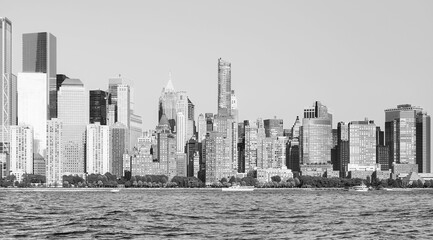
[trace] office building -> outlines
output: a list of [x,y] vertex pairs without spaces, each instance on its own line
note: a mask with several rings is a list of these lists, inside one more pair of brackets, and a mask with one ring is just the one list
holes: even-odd
[[204,139],[205,139],[207,131],[206,120],[203,114],[199,114],[197,121],[197,141],[200,142]]
[[16,176],[18,182],[22,181],[23,174],[33,174],[33,130],[31,126],[21,125],[14,125],[10,127],[10,173]]
[[185,116],[182,112],[178,112],[177,115],[176,124],[177,122],[176,136],[177,148],[177,152],[182,153],[184,152],[185,146],[186,141],[185,140],[186,131],[185,126]]
[[232,167],[232,163],[229,158],[227,158],[227,141],[224,137],[224,134],[220,132],[211,132],[207,134],[206,138],[203,143],[203,157],[206,164],[206,178],[205,183],[208,185],[221,180],[223,178],[227,179],[233,174]]
[[92,90],[90,91],[89,92],[89,117],[90,117],[89,121],[90,123],[94,123],[99,122],[101,126],[102,125],[107,125],[107,112],[108,108],[109,96],[108,92],[100,90]]
[[123,163],[123,155],[127,152],[127,148],[126,143],[128,134],[128,130],[124,124],[120,123],[116,123],[110,127],[111,143],[111,164],[109,168],[112,174],[117,176],[119,178],[124,176]]
[[48,119],[56,118],[58,113],[57,86],[57,66],[56,37],[50,33],[46,32],[39,32],[37,33],[29,33],[23,34],[23,72],[32,73],[45,73],[48,81],[47,89],[48,93],[48,107],[49,115]]
[[262,122],[264,122],[264,126],[266,137],[272,137],[283,136],[283,120],[281,119],[277,119],[276,117],[273,119],[266,119]]
[[47,186],[61,186],[63,181],[62,180],[62,176],[64,175],[63,166],[63,154],[64,150],[63,145],[63,126],[62,122],[58,119],[52,119],[47,121],[47,139],[46,147],[47,145],[46,164],[46,182]]
[[331,162],[332,134],[332,114],[328,113],[327,107],[323,105],[317,100],[312,107],[304,109],[304,117],[302,121],[302,131],[300,131],[301,164],[326,164]]
[[169,76],[169,80],[167,84],[163,89],[161,95],[159,99],[158,110],[158,122],[159,122],[163,114],[164,115],[166,116],[170,124],[171,131],[175,133],[175,126],[177,110],[177,100],[178,98],[177,93],[174,88],[171,78],[171,73]]
[[235,122],[239,122],[239,116],[238,105],[238,101],[234,90],[232,90],[231,93],[231,115]]
[[373,121],[366,120],[362,121],[354,121],[350,122],[348,126],[349,135],[349,156],[348,171],[374,171],[379,170],[376,161],[376,126]]
[[89,174],[95,173],[96,174],[104,174],[108,172],[112,173],[112,169],[110,169],[111,161],[111,144],[110,127],[105,125],[101,125],[98,121],[97,123],[87,125],[86,130],[86,173]]
[[231,116],[231,99],[232,95],[231,86],[231,63],[223,60],[220,57],[218,60],[218,115],[225,116]]
[[46,147],[47,121],[49,117],[48,107],[48,80],[45,73],[18,73],[17,89],[18,95],[18,112],[19,124],[24,125],[32,126],[34,135],[33,148],[34,153],[38,153],[42,156],[46,156]]
[[58,117],[62,124],[63,141],[62,145],[63,149],[62,155],[63,159],[62,165],[64,174],[83,175],[85,171],[85,156],[86,127],[89,121],[89,106],[88,93],[84,88],[83,83],[78,79],[66,79],[60,88],[58,94]]
[[7,160],[8,156],[9,136],[9,126],[13,124],[11,116],[12,106],[10,103],[13,94],[11,85],[12,71],[12,24],[10,20],[1,16],[0,21],[0,87],[1,85],[0,94],[0,104],[1,108],[0,113],[1,127],[0,132],[1,150],[0,148],[1,160],[3,168],[4,170]]
[[419,112],[416,116],[416,162],[418,165],[418,172],[423,173],[431,173],[433,172],[431,160],[431,117],[427,113],[423,112]]

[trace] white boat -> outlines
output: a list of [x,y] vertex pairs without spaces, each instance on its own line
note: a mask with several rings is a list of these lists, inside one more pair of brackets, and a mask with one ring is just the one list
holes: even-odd
[[111,189],[110,192],[115,193],[120,192],[120,190],[118,189]]
[[254,186],[243,186],[235,185],[237,186],[233,186],[226,188],[222,188],[222,191],[252,191],[254,190]]
[[362,184],[363,185],[355,186],[350,188],[344,189],[347,191],[352,191],[365,192],[369,191],[369,189],[366,185]]

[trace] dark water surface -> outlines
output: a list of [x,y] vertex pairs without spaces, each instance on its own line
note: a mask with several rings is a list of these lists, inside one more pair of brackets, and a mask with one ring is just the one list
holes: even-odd
[[322,238],[327,239],[353,238],[364,239],[433,239],[433,191],[417,190],[409,192],[391,191],[354,192],[334,191],[275,190],[256,190],[252,192],[222,192],[216,189],[187,189],[183,190],[161,189],[124,189],[119,193],[89,191],[79,192],[48,191],[44,192],[0,190],[0,239],[20,238],[41,239],[126,239],[130,238],[139,239],[281,239],[295,238],[310,239]]

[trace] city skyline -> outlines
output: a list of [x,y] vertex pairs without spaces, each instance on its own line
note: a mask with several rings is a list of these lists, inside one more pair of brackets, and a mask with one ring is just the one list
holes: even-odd
[[[49,5],[51,9],[70,7],[73,12],[81,3],[68,6],[48,1],[33,7],[30,1],[24,9],[8,1],[3,15],[9,18],[13,25],[13,73],[22,72],[22,33],[49,32],[57,37],[58,72],[82,80],[87,90],[101,89],[106,91],[107,79],[119,75],[130,80],[137,93],[144,90],[145,94],[135,94],[135,112],[143,116],[143,129],[152,129],[157,123],[157,104],[160,90],[167,84],[169,71],[173,72],[173,83],[177,89],[187,91],[191,101],[197,103],[195,113],[217,112],[217,80],[216,60],[220,57],[232,63],[232,89],[236,89],[236,96],[238,100],[239,120],[269,119],[275,116],[284,120],[286,129],[302,113],[302,109],[318,99],[326,104],[334,117],[333,129],[338,121],[352,121],[369,117],[379,126],[384,127],[384,110],[396,105],[408,103],[422,107],[430,114],[433,104],[429,97],[433,75],[431,70],[433,49],[429,43],[433,41],[433,31],[426,31],[426,27],[433,14],[429,14],[428,3],[408,5],[403,2],[365,3],[355,5],[363,11],[352,11],[346,3],[337,1],[308,6],[301,3],[275,2],[269,6],[258,2],[249,2],[252,12],[242,12],[250,22],[233,18],[244,2],[233,3],[223,19],[212,18],[220,7],[211,3],[207,6],[197,2],[191,16],[187,16],[175,2],[165,9],[157,3],[129,4],[127,8],[115,14],[131,27],[117,28],[126,38],[119,39],[100,30],[90,32],[91,26],[98,24],[103,27],[114,13],[118,3],[108,2],[105,9],[96,18],[85,8],[80,19],[56,17],[56,10],[51,17],[44,17],[44,6]],[[159,41],[172,31],[176,33],[170,40]],[[147,18],[151,17],[158,26],[151,27]],[[288,34],[281,33],[284,26],[293,31]],[[203,19],[202,23],[194,22],[193,16]],[[269,19],[270,8],[276,17]],[[314,40],[316,35],[323,35],[319,41]],[[252,18],[260,9],[263,14]],[[28,21],[37,11],[38,17]],[[277,27],[266,29],[267,23]],[[140,23],[147,31],[138,29]],[[386,37],[380,32],[387,29]],[[321,4],[324,11],[317,11]],[[393,93],[383,97],[389,90]],[[89,10],[96,3],[90,3]],[[187,43],[187,39],[197,44]],[[395,19],[394,14],[401,14]],[[182,32],[175,28],[187,30]],[[345,22],[340,21],[343,16]]]

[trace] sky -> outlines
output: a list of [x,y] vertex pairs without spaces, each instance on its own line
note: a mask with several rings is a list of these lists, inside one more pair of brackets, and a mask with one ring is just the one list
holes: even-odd
[[238,99],[239,119],[280,118],[284,119],[284,128],[290,128],[298,115],[302,117],[303,109],[312,105],[316,101],[321,101],[333,114],[334,128],[339,121],[355,121],[367,118],[384,128],[384,110],[407,103],[423,107],[429,114],[433,114],[433,1],[272,1],[165,1],[121,1],[79,0],[69,1],[47,0],[36,1],[0,0],[0,16],[9,18],[13,25],[13,70],[15,74],[22,71],[22,33],[49,32],[57,37],[57,69],[59,73],[82,80],[88,90],[108,88],[108,79],[120,75],[129,81],[134,89],[135,112],[143,117],[143,129],[154,129],[158,121],[158,99],[163,88],[167,83],[170,71],[175,89],[187,91],[189,97],[196,107],[195,117],[200,113],[217,112],[217,62],[220,57],[232,63],[232,86]]

